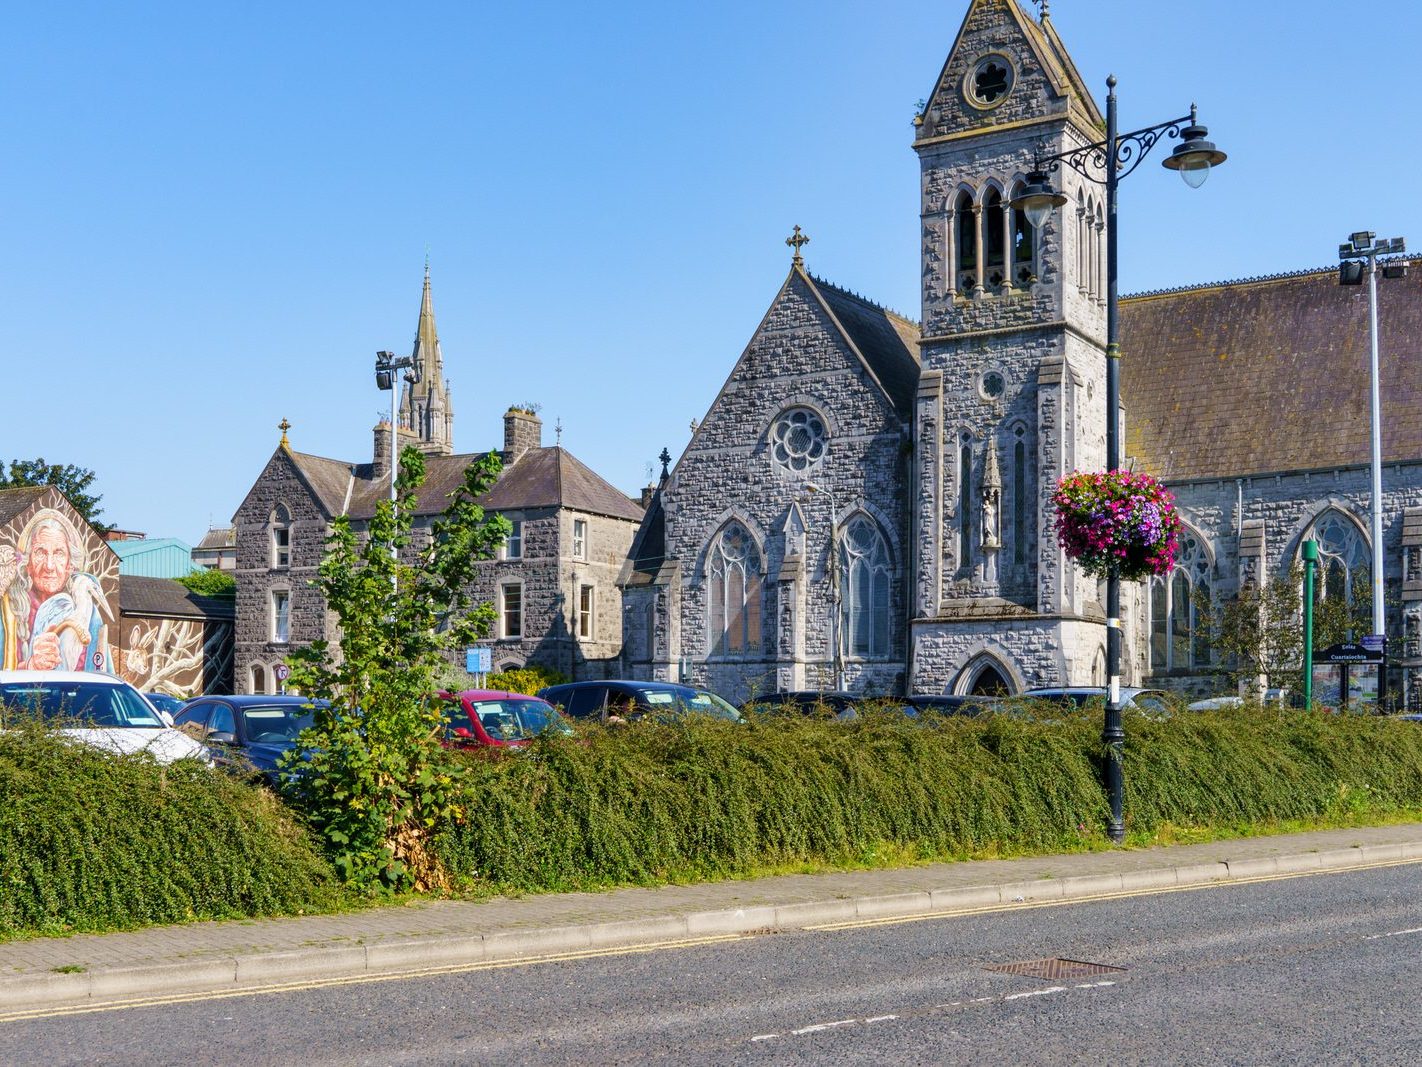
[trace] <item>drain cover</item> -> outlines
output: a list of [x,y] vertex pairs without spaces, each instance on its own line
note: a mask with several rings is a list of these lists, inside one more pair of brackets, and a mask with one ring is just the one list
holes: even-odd
[[1059,958],[1046,959],[989,966],[987,970],[1006,974],[1037,978],[1050,981],[1081,978],[1124,972],[1126,968],[1096,963]]

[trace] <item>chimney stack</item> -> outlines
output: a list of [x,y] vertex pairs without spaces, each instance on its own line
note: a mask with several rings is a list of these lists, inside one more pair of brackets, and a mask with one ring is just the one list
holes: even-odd
[[513,464],[527,451],[541,447],[541,420],[535,412],[524,408],[510,407],[504,415],[504,460],[506,464]]
[[387,421],[383,420],[374,427],[374,441],[372,477],[377,480],[388,478],[391,470],[391,424]]

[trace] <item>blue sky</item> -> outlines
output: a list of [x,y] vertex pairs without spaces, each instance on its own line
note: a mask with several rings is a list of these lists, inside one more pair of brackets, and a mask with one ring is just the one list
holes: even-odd
[[[0,130],[4,137],[0,343],[9,383],[0,457],[37,457],[95,468],[108,522],[195,542],[211,522],[226,523],[277,443],[284,416],[296,449],[353,460],[369,459],[372,427],[388,404],[370,374],[375,349],[410,351],[427,246],[461,452],[498,446],[508,404],[539,403],[549,444],[561,419],[564,445],[623,490],[634,493],[663,445],[678,455],[781,284],[791,257],[782,240],[797,223],[813,238],[804,257],[812,271],[917,318],[917,163],[910,146],[915,103],[930,93],[967,3],[726,2],[714,5],[542,3],[23,5],[10,10],[0,50]],[[1349,231],[1369,228],[1422,245],[1416,196],[1419,155],[1411,65],[1422,42],[1422,5],[1402,0],[1351,8],[1335,2],[1158,4],[1109,0],[1055,0],[1051,18],[1099,99],[1107,73],[1117,74],[1124,129],[1182,115],[1193,99],[1229,161],[1196,193],[1151,161],[1121,186],[1121,281],[1126,292],[1329,265]]]

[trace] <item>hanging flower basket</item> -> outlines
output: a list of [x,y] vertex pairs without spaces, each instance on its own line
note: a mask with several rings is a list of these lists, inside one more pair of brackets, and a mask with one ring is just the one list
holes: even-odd
[[1177,552],[1181,526],[1173,495],[1149,475],[1120,470],[1112,472],[1076,472],[1061,479],[1054,494],[1058,541],[1067,555],[1094,576],[1107,578],[1113,563],[1122,579],[1132,581],[1170,572]]

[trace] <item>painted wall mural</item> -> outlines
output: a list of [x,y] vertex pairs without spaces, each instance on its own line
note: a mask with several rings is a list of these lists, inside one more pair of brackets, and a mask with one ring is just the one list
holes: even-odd
[[210,692],[220,693],[231,692],[234,647],[232,622],[223,620],[179,619],[124,615],[122,622],[123,643],[120,676],[141,690],[161,692],[180,697]]
[[0,531],[0,667],[11,669],[113,671],[111,629],[117,617],[119,559],[57,493],[44,497],[58,506],[40,506],[18,515]]

